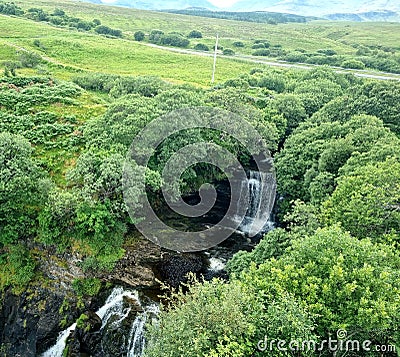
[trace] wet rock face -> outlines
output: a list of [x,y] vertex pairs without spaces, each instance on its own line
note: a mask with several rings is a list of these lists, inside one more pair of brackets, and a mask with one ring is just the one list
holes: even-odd
[[161,261],[158,265],[158,270],[161,276],[161,278],[164,282],[173,287],[178,287],[182,283],[187,282],[187,276],[189,273],[193,273],[197,275],[203,271],[206,264],[204,257],[194,254],[182,254],[166,253]]
[[62,318],[73,321],[75,317],[73,311],[67,316],[61,316],[59,311],[64,299],[64,295],[41,288],[30,294],[24,293],[19,296],[12,294],[10,290],[5,293],[3,304],[0,311],[0,344],[3,344],[3,349],[7,356],[33,357],[38,355],[52,345],[58,334],[62,329],[59,324]]
[[154,275],[153,268],[161,260],[161,248],[146,239],[140,239],[132,245],[125,247],[125,255],[116,265],[112,272],[108,274],[104,274],[102,277],[104,280],[122,283],[124,285],[131,286],[137,288],[150,288],[158,286]]
[[99,348],[101,340],[101,336],[100,331],[102,324],[102,320],[95,312],[91,311],[87,311],[81,315],[79,324],[69,337],[66,344],[67,348],[67,357],[72,357],[86,355],[93,355],[94,351]]

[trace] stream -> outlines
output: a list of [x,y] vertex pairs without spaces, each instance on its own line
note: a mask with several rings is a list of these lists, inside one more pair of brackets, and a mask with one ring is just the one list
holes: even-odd
[[[105,303],[96,313],[102,319],[102,324],[100,332],[106,328],[120,329],[125,323],[132,311],[132,305],[128,302],[133,301],[136,305],[141,307],[144,311],[138,313],[130,325],[128,337],[125,344],[126,352],[125,357],[138,357],[142,356],[145,344],[145,325],[148,319],[156,317],[159,310],[158,305],[154,303],[146,306],[142,306],[137,291],[127,290],[121,287],[115,287],[107,299]],[[43,357],[62,357],[66,344],[68,338],[71,333],[76,327],[76,322],[65,330],[61,332],[55,344],[40,356]]]
[[[103,305],[96,313],[102,322],[100,332],[100,347],[95,356],[109,356],[138,357],[142,356],[145,346],[145,334],[146,324],[149,320],[156,319],[159,311],[158,304],[152,302],[144,304],[139,297],[138,291],[115,287]],[[258,242],[262,234],[273,228],[273,222],[269,219],[275,200],[275,180],[257,171],[248,171],[248,179],[241,183],[241,191],[248,190],[249,197],[248,208],[244,219],[239,224],[238,230],[234,233],[227,240],[205,252],[201,253],[207,258],[208,264],[204,275],[207,280],[215,276],[223,276],[226,263],[238,250],[251,250]],[[197,220],[186,220],[170,211],[163,210],[162,215],[164,221],[183,230],[200,230],[208,227],[218,222],[225,213],[226,202],[229,202],[230,193],[226,186],[222,185],[217,189],[218,194],[216,203],[212,210]],[[76,328],[76,323],[60,333],[56,343],[40,356],[42,357],[62,357],[68,338]],[[188,203],[197,204],[199,199],[195,195],[188,198]],[[264,182],[267,186],[267,190],[262,187]],[[106,346],[115,344],[114,349]],[[236,216],[230,218],[235,222]]]

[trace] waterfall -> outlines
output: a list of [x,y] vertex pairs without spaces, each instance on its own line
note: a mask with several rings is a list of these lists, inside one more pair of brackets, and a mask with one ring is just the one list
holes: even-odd
[[226,265],[226,264],[225,260],[219,259],[221,258],[212,257],[210,258],[209,259],[209,270],[213,272],[218,272],[224,269]]
[[68,328],[60,333],[55,345],[50,348],[44,353],[43,352],[42,357],[61,357],[63,356],[63,352],[66,345],[66,342],[70,334],[76,327],[76,323],[75,323]]
[[158,305],[154,304],[149,306],[148,306],[144,312],[136,318],[131,328],[128,340],[128,350],[127,357],[139,357],[143,355],[145,344],[144,328],[148,318],[151,314],[158,315],[159,311]]
[[256,171],[250,171],[248,180],[242,181],[242,192],[248,191],[248,195],[249,199],[248,204],[248,208],[245,216],[239,227],[239,231],[244,233],[251,237],[271,229],[273,224],[270,221],[270,216],[275,200],[276,183],[273,174]]
[[[154,304],[144,307],[141,305],[137,291],[133,291],[125,290],[121,287],[115,287],[107,299],[105,303],[96,313],[102,320],[102,326],[100,331],[104,330],[109,325],[109,321],[112,321],[111,326],[118,327],[128,316],[132,309],[124,307],[124,297],[135,301],[137,305],[143,308],[143,312],[137,314],[137,315],[131,326],[129,335],[127,341],[127,346],[126,357],[139,357],[143,354],[145,342],[145,337],[144,335],[146,322],[149,316],[153,316],[158,314],[158,305]],[[65,349],[67,340],[70,334],[76,327],[76,322],[68,328],[60,333],[55,345],[50,348],[40,356],[45,357],[62,357],[64,349]]]

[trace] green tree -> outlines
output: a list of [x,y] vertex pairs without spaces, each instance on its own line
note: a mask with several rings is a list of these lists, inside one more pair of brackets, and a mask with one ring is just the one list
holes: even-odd
[[203,37],[201,32],[197,30],[193,30],[188,34],[188,38],[201,38]]
[[[285,295],[266,305],[254,293],[245,286],[236,281],[226,284],[218,280],[202,283],[192,282],[188,287],[188,293],[177,292],[172,295],[172,300],[168,308],[163,307],[159,316],[159,322],[151,327],[148,336],[149,341],[144,355],[148,357],[163,356],[167,357],[184,356],[192,357],[205,356],[209,357],[226,356],[236,357],[247,356],[263,356],[265,352],[257,351],[257,345],[260,340],[264,341],[265,336],[279,336],[288,339],[292,338],[307,339],[312,337],[312,324],[307,313],[292,297]],[[284,356],[276,350],[275,356]]]
[[138,31],[134,33],[134,39],[137,41],[143,41],[145,38],[145,33],[142,31]]
[[385,241],[393,239],[398,239],[398,235],[400,231],[400,162],[395,159],[388,158],[385,162],[371,163],[354,171],[350,176],[343,176],[338,179],[338,185],[332,195],[324,204],[323,214],[327,223],[331,223],[340,222],[346,230],[350,231],[355,237],[370,237],[378,240]]
[[199,43],[195,45],[194,48],[196,50],[204,51],[208,51],[211,49],[208,46],[202,43]]
[[235,53],[232,49],[226,48],[223,50],[223,55],[231,56],[235,55]]
[[375,245],[368,239],[361,240],[355,239],[336,226],[317,230],[315,234],[292,242],[291,246],[280,258],[267,261],[258,267],[253,265],[249,272],[244,273],[241,279],[244,284],[251,286],[267,300],[285,291],[293,295],[304,303],[312,315],[317,318],[317,334],[322,338],[343,328],[353,334],[352,339],[371,339],[378,343],[399,343],[398,326],[400,307],[398,296],[400,289],[400,279],[398,273],[400,266],[400,257],[391,247],[384,245]]
[[42,59],[38,54],[31,52],[24,51],[20,52],[18,56],[18,60],[20,61],[22,67],[33,68],[35,68],[42,60]]
[[33,150],[29,142],[23,137],[5,132],[0,133],[0,245],[14,242],[20,239],[25,239],[35,233],[37,213],[45,199],[45,185],[43,179],[43,174],[32,158],[32,154]]

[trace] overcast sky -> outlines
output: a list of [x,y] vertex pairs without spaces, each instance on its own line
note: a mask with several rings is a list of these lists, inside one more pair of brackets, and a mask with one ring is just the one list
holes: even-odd
[[237,0],[207,0],[211,3],[216,6],[221,7],[225,7],[230,6],[239,1]]

